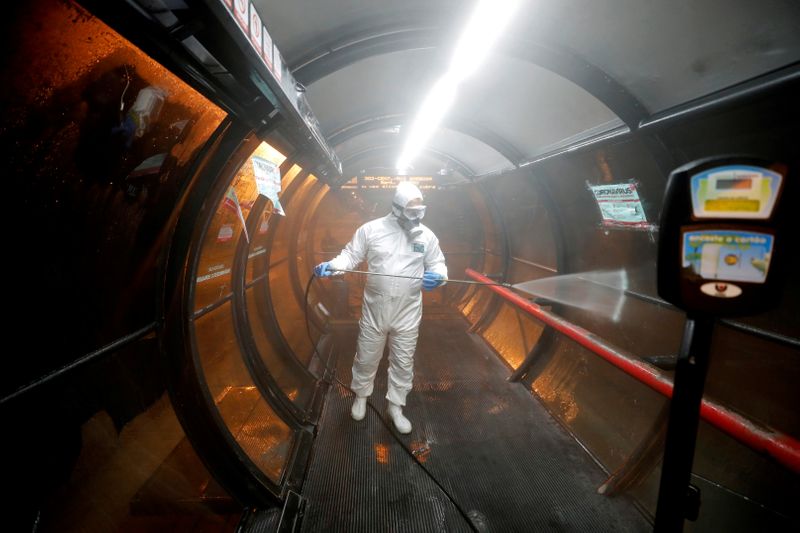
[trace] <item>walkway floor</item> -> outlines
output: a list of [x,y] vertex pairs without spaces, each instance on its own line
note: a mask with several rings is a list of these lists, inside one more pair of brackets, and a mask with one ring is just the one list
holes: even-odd
[[[405,411],[414,426],[412,433],[399,438],[418,457],[471,518],[479,531],[616,531],[649,531],[652,527],[628,499],[603,497],[595,492],[606,476],[583,449],[523,386],[506,382],[509,370],[476,336],[469,334],[467,321],[457,318],[424,320],[415,362],[415,383]],[[364,421],[354,423],[349,414],[352,397],[341,385],[330,388],[303,491],[308,501],[302,531],[471,531],[453,504],[392,437],[370,408]],[[344,328],[334,334],[339,351],[337,373],[342,382],[349,383],[356,328]],[[372,402],[385,418],[386,357],[379,370]]]

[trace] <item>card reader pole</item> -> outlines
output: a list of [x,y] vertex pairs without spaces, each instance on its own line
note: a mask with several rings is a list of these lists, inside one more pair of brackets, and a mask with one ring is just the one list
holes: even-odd
[[715,319],[709,316],[688,314],[676,366],[673,395],[671,401],[654,531],[658,533],[670,533],[683,531],[684,519],[696,520],[699,509],[699,493],[695,487],[690,487],[691,474],[696,442],[700,408],[710,356],[711,342]]

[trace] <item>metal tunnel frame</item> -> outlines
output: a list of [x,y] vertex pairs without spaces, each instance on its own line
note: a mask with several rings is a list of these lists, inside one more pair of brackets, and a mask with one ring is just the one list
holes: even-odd
[[[309,85],[327,75],[356,62],[372,56],[411,49],[433,48],[444,44],[444,34],[440,29],[422,26],[410,28],[408,24],[395,27],[383,27],[378,31],[370,30],[357,32],[321,47],[307,54],[306,58],[294,62],[292,69],[296,79],[305,85]],[[592,87],[591,93],[622,119],[629,128],[634,129],[648,115],[643,106],[628,90],[599,68],[567,50],[534,42],[524,42],[517,40],[506,43],[499,51],[515,58],[541,66],[585,88]]]

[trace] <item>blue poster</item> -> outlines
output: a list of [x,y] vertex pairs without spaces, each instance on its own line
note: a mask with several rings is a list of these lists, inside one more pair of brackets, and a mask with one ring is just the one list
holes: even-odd
[[764,283],[768,272],[773,246],[773,236],[757,232],[729,230],[703,230],[683,233],[682,266],[688,268],[704,279],[747,282],[754,283]]

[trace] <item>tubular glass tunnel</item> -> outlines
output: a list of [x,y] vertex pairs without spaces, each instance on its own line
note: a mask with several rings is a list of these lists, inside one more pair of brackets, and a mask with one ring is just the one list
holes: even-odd
[[[687,314],[659,295],[656,264],[666,181],[674,168],[713,156],[745,156],[774,161],[786,170],[777,271],[786,273],[775,305],[767,311],[715,319],[700,410],[683,529],[687,531],[790,531],[800,527],[800,313],[798,210],[800,191],[800,4],[778,0],[751,2],[523,2],[484,64],[467,82],[410,169],[400,174],[394,166],[421,102],[444,70],[472,7],[460,2],[209,0],[35,0],[10,6],[4,12],[0,143],[11,216],[6,219],[11,318],[0,391],[7,531],[650,531],[654,528],[672,394]],[[428,208],[423,222],[439,239],[452,283],[423,294],[423,317],[414,363],[414,382],[404,411],[414,426],[407,436],[394,431],[386,414],[387,356],[381,363],[365,421],[352,421],[350,382],[365,283],[362,273],[312,279],[314,266],[338,255],[360,225],[389,213],[395,186],[402,179],[418,184]],[[630,196],[613,206],[601,196],[620,189]]]

